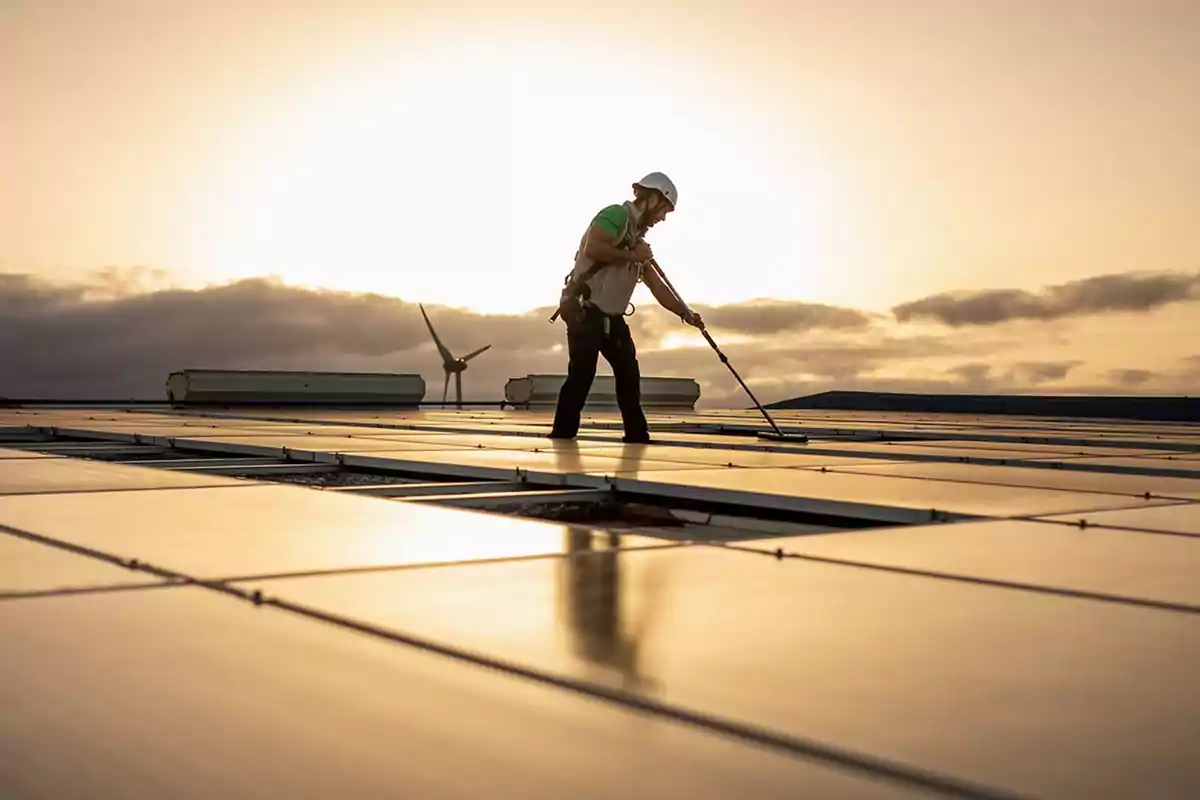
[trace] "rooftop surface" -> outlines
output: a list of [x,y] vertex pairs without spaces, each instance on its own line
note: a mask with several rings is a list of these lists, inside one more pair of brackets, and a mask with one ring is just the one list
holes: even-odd
[[0,409],[0,792],[7,797],[973,797],[1186,798],[1200,793],[1200,424],[823,410],[773,412],[783,429],[808,434],[807,445],[764,442],[762,417],[741,410],[649,415],[657,445],[623,445],[616,414],[592,413],[576,443],[546,441],[550,414],[524,411],[100,408],[44,406]]

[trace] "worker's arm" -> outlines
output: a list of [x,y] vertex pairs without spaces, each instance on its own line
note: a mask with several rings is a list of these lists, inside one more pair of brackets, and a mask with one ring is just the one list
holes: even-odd
[[647,243],[641,242],[632,250],[617,246],[618,238],[629,224],[628,211],[623,205],[610,205],[599,212],[592,221],[585,243],[584,255],[595,262],[603,264],[625,264],[646,261],[654,256]]
[[596,223],[590,228],[584,251],[584,255],[596,262],[607,264],[624,264],[647,260],[653,256],[648,244],[639,241],[638,247],[631,251],[617,246],[609,229],[601,223]]
[[699,328],[703,328],[703,321],[699,314],[693,311],[676,295],[659,274],[655,264],[647,263],[643,271],[643,281],[650,290],[658,302],[666,309],[679,317],[686,323]]

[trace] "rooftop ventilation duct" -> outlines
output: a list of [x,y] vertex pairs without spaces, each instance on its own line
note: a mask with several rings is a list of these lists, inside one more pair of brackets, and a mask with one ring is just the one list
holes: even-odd
[[423,399],[425,394],[425,380],[418,374],[319,372],[297,371],[218,370],[192,369],[171,373],[166,382],[167,400],[173,404],[259,404],[272,405],[295,404],[334,405],[417,406]]
[[[700,396],[700,385],[693,378],[658,377],[642,377],[640,386],[642,407],[653,409],[693,410]],[[559,391],[567,376],[548,374],[533,374],[510,379],[505,386],[505,400],[507,404],[517,408],[553,408],[557,403]],[[617,408],[615,380],[612,376],[596,375],[586,404],[587,408]]]

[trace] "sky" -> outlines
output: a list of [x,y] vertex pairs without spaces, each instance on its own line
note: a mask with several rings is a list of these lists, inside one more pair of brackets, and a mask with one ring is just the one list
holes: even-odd
[[[1200,296],[1200,4],[1190,0],[989,0],[582,2],[183,0],[0,0],[0,348],[6,354],[0,396],[161,396],[167,372],[185,368],[371,369],[422,373],[440,395],[440,366],[415,304],[423,302],[452,350],[494,344],[463,376],[468,396],[495,400],[510,376],[566,370],[562,326],[545,321],[589,218],[602,207],[629,198],[630,183],[652,169],[667,172],[680,187],[679,208],[647,237],[683,299],[702,310],[722,348],[764,402],[831,389],[1195,394],[1200,384],[1200,349],[1192,333]],[[704,405],[746,405],[738,386],[702,340],[662,312],[642,286],[633,318],[644,374],[696,376]]]

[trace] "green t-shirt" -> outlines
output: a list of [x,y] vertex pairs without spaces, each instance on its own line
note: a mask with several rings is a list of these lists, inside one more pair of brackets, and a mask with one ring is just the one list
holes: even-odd
[[593,220],[593,224],[601,227],[613,237],[614,241],[619,242],[627,226],[629,218],[628,208],[623,204],[614,204],[606,207],[599,212]]
[[[641,266],[631,263],[610,264],[586,280],[591,291],[590,302],[607,314],[616,315],[624,312],[641,276]],[[624,246],[628,227],[632,224],[630,209],[624,204],[614,204],[604,208],[593,217],[589,230],[593,226],[600,227],[612,236],[617,246]],[[578,276],[584,272],[592,265],[592,261],[582,254],[587,237],[585,233],[576,256],[576,265],[572,274]]]

